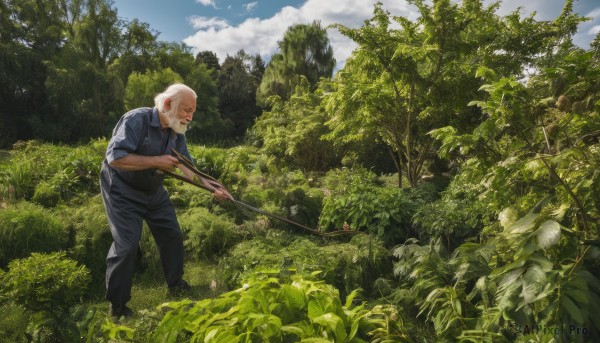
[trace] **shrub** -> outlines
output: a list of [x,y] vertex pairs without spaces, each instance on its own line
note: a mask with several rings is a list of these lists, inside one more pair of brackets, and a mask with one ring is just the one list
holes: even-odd
[[483,212],[481,207],[463,200],[444,199],[434,202],[425,204],[418,209],[413,217],[413,221],[423,235],[422,239],[427,238],[434,240],[442,238],[448,250],[452,250],[461,244],[469,237],[476,235],[483,227],[482,216],[483,218]]
[[263,270],[269,270],[280,271],[283,267],[285,272],[289,269],[299,274],[307,276],[316,271],[320,271],[324,281],[333,285],[341,291],[343,295],[349,293],[352,289],[361,288],[369,293],[377,276],[391,273],[391,263],[388,252],[379,239],[365,235],[358,235],[347,243],[340,243],[321,246],[308,238],[296,236],[279,232],[273,232],[265,237],[256,237],[251,240],[242,242],[234,247],[227,256],[219,262],[221,277],[225,283],[232,287],[237,287],[241,281],[256,271]]
[[[61,199],[66,200],[78,192],[82,191],[96,194],[99,187],[99,172],[107,142],[103,139],[92,141],[88,144],[75,147],[47,144],[36,141],[23,142],[16,144],[11,152],[11,162],[0,166],[0,190],[4,198],[8,198],[11,189],[16,199],[30,200],[36,192],[36,188],[41,182],[46,182],[53,187],[60,193]],[[43,186],[47,188],[38,190],[38,197],[42,202],[49,195],[48,186]]]
[[350,228],[367,232],[376,235],[384,241],[387,246],[391,246],[408,237],[411,229],[411,218],[415,205],[402,189],[366,185],[357,182],[349,185],[345,192],[325,197],[324,204],[319,223],[323,230],[341,229],[346,222]]
[[54,207],[58,204],[61,199],[61,195],[57,188],[48,181],[42,181],[36,186],[32,201],[45,207]]
[[22,202],[1,211],[0,212],[0,266],[6,266],[8,262],[16,258],[22,258],[27,256],[33,252],[50,252],[64,249],[67,247],[68,235],[65,227],[57,217],[47,210],[39,206],[30,203]]
[[80,337],[76,325],[69,312],[72,306],[79,302],[85,291],[90,279],[88,270],[83,266],[78,266],[76,262],[67,258],[63,252],[58,252],[47,254],[33,253],[29,258],[13,260],[9,265],[9,270],[2,277],[2,293],[6,294],[12,301],[33,312],[33,320],[28,329],[39,342],[42,337],[49,337],[45,340],[58,342],[73,341]]
[[[353,299],[356,293],[352,293],[343,304],[336,289],[330,285],[317,281],[310,281],[294,275],[293,282],[280,281],[276,278],[254,278],[246,282],[242,288],[221,295],[214,299],[207,299],[195,302],[187,300],[179,302],[162,304],[160,308],[169,310],[155,330],[144,337],[146,341],[175,342],[177,337],[187,341],[220,342],[246,342],[250,341],[271,342],[311,341],[362,342],[370,338],[399,342],[408,341],[407,336],[390,316],[384,314],[380,308],[368,311],[363,305],[353,306]],[[117,337],[118,330],[114,330],[111,339]],[[132,330],[123,326],[122,331]]]
[[[0,337],[3,342],[20,343],[28,342],[26,335],[26,330],[30,315],[23,307],[12,303],[3,304],[0,300],[0,318]],[[3,278],[0,274],[0,280]]]
[[67,209],[68,213],[64,213],[65,220],[73,229],[75,233],[75,243],[73,248],[69,252],[71,257],[83,264],[89,269],[91,273],[93,293],[100,294],[104,289],[104,276],[106,255],[112,243],[112,239],[104,207],[101,196],[97,195],[84,202],[80,207]]
[[242,233],[238,231],[237,226],[225,216],[212,214],[206,208],[192,208],[184,213],[179,215],[179,221],[183,232],[185,236],[184,245],[188,253],[200,259],[214,259],[223,254],[230,248],[240,241],[242,237]]

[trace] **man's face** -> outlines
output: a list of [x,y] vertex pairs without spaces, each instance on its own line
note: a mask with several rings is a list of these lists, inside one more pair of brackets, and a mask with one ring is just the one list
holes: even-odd
[[[194,113],[196,109],[196,99],[190,94],[184,94],[181,99],[177,107],[171,106],[166,115],[167,117],[168,126],[174,131],[179,134],[184,134],[188,128],[187,125],[192,121]],[[169,107],[171,103],[170,99],[166,99],[169,101]]]

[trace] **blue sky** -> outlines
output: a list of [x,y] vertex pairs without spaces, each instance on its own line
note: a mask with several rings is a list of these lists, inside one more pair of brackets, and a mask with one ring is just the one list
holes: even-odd
[[[248,53],[259,54],[268,61],[271,55],[277,51],[277,41],[282,39],[284,32],[290,25],[320,20],[323,26],[337,22],[350,27],[360,27],[364,20],[372,16],[373,6],[378,0],[177,0],[169,1],[161,0],[114,0],[114,5],[118,10],[119,16],[129,20],[138,19],[149,24],[153,30],[160,32],[159,40],[184,42],[192,47],[194,53],[204,50],[212,50],[222,60],[228,55],[233,55],[242,48]],[[547,20],[557,17],[563,6],[565,0],[503,0],[499,11],[502,15],[520,8],[523,15],[529,15],[535,11],[538,20]],[[592,21],[582,24],[574,39],[577,44],[585,48],[600,30],[600,0],[575,0],[575,11],[582,15],[592,17]],[[339,68],[354,49],[355,44],[335,30],[327,30]],[[413,19],[417,16],[415,9],[403,0],[379,0],[385,9],[393,14]],[[488,5],[492,0],[483,0]]]

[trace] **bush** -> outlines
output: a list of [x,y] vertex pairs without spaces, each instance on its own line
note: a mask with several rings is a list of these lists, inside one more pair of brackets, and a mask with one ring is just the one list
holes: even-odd
[[64,213],[65,220],[73,229],[75,233],[75,243],[73,248],[69,251],[70,256],[86,266],[91,271],[92,285],[93,293],[101,294],[104,290],[104,285],[106,261],[107,253],[112,243],[112,237],[101,196],[98,195],[84,202],[82,206],[74,209],[70,208],[67,209],[68,213]]
[[72,306],[79,302],[85,291],[90,279],[88,270],[83,266],[78,266],[75,261],[67,259],[64,252],[47,254],[33,253],[30,258],[13,260],[9,265],[9,270],[2,277],[2,292],[14,302],[33,312],[34,317],[28,328],[34,338],[40,341],[43,336],[45,340],[58,342],[73,341],[80,337],[76,325],[69,312]]
[[32,201],[45,207],[49,208],[54,207],[58,204],[61,199],[61,195],[57,188],[48,181],[42,181],[36,186]]
[[36,188],[42,183],[47,183],[37,191],[40,202],[50,201],[50,203],[55,202],[56,195],[48,191],[53,188],[60,193],[61,199],[66,200],[78,192],[97,193],[99,186],[99,173],[107,143],[105,139],[92,141],[88,144],[75,147],[48,144],[35,141],[22,142],[15,144],[11,154],[11,162],[0,166],[0,191],[4,198],[9,198],[11,190],[16,199],[30,200],[36,192]]
[[387,246],[392,246],[405,239],[409,236],[411,228],[411,219],[415,206],[411,198],[398,188],[388,188],[366,183],[360,179],[352,178],[349,184],[325,197],[323,208],[319,222],[321,229],[329,231],[342,228],[346,223],[352,229],[364,231],[376,235],[384,241]]
[[385,315],[381,309],[368,310],[362,305],[357,306],[353,305],[354,292],[347,298],[344,305],[335,287],[321,282],[310,281],[294,275],[293,282],[280,281],[276,278],[255,277],[246,282],[242,288],[221,295],[214,299],[207,299],[195,302],[189,300],[164,304],[160,308],[169,310],[156,329],[150,333],[138,332],[130,328],[113,326],[109,339],[118,338],[119,332],[129,331],[131,339],[138,335],[140,341],[175,341],[176,337],[186,341],[203,342],[288,342],[304,340],[308,342],[360,342],[372,338],[378,341],[408,341],[407,336],[398,323],[397,318]]
[[222,259],[219,263],[222,280],[231,287],[237,287],[243,279],[247,278],[256,271],[267,270],[285,273],[290,270],[302,275],[307,276],[314,272],[319,271],[324,281],[335,286],[344,295],[357,288],[361,288],[370,293],[377,276],[391,274],[392,267],[388,251],[378,239],[363,235],[358,235],[347,243],[330,244],[321,246],[308,238],[296,236],[279,232],[273,232],[265,237],[256,237],[251,240],[242,242],[234,247],[228,256]]
[[234,223],[225,216],[216,215],[203,208],[192,208],[184,213],[179,215],[179,221],[185,237],[184,243],[187,253],[199,259],[214,259],[223,254],[242,239],[242,234]]
[[[28,342],[26,335],[26,330],[28,323],[30,314],[21,306],[12,303],[0,304],[0,322],[0,337],[3,342],[20,343]],[[0,280],[3,278],[0,274]]]
[[53,214],[47,210],[39,206],[30,203],[22,202],[1,211],[0,212],[0,267],[4,267],[13,259],[26,257],[33,252],[49,252],[61,250],[67,248],[68,238],[68,234],[62,222]]
[[425,204],[418,209],[413,217],[413,221],[422,235],[421,239],[425,241],[441,238],[447,244],[446,248],[450,251],[462,244],[467,238],[478,234],[483,227],[482,217],[483,217],[481,206],[464,201],[449,199],[444,199],[434,202]]

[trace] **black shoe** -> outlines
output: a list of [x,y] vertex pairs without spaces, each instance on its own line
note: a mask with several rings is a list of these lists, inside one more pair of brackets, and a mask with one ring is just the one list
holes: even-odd
[[191,287],[185,280],[181,280],[176,286],[170,287],[169,286],[168,293],[169,295],[175,297],[185,296],[189,296],[191,292]]
[[133,313],[131,309],[124,305],[122,306],[116,306],[112,304],[111,304],[109,309],[110,315],[116,319],[123,317],[128,318],[132,317]]

